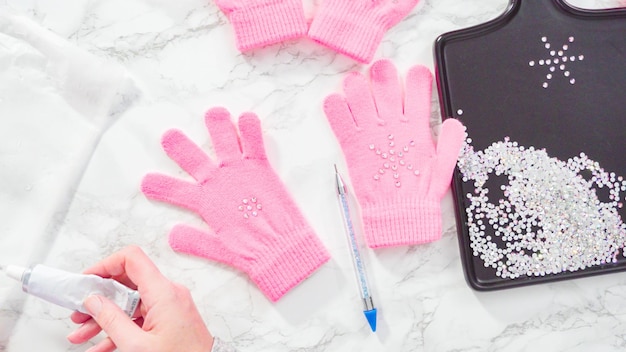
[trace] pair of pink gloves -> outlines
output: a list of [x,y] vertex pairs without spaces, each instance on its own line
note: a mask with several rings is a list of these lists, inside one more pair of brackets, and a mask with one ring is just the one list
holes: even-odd
[[[250,278],[270,300],[276,301],[329,259],[329,253],[305,219],[268,161],[265,151],[259,119],[252,113],[245,113],[238,119],[238,132],[227,109],[219,107],[207,111],[205,119],[218,159],[213,160],[179,130],[170,130],[163,137],[162,144],[165,152],[196,180],[186,181],[159,174],[149,174],[143,179],[142,190],[146,196],[190,209],[200,215],[208,225],[211,232],[179,224],[173,228],[168,241],[174,250],[225,263],[247,273]],[[366,243],[372,248],[425,243],[439,239],[441,235],[440,200],[449,187],[451,176],[465,136],[465,128],[455,119],[445,119],[436,145],[433,141],[430,130],[432,76],[427,68],[418,65],[409,70],[404,91],[399,83],[397,71],[390,61],[380,60],[371,67],[369,78],[357,72],[349,73],[344,82],[344,95],[332,94],[324,101],[324,111],[344,153],[355,194],[361,207]]]
[[324,0],[317,12],[309,28],[304,15],[302,0],[216,0],[216,3],[229,19],[235,31],[237,48],[244,51],[307,35],[314,40],[336,51],[344,54],[360,62],[366,63],[370,62],[385,32],[408,14],[417,4],[418,0]]

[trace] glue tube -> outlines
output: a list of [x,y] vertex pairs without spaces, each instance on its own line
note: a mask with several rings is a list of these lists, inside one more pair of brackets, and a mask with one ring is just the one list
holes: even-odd
[[47,301],[69,309],[89,314],[83,305],[84,300],[90,295],[96,294],[107,298],[120,307],[128,316],[132,317],[138,305],[140,298],[138,292],[127,287],[112,279],[106,279],[96,275],[88,275],[72,273],[42,265],[36,265],[30,268],[10,265],[5,268],[6,275],[21,282],[23,291]]

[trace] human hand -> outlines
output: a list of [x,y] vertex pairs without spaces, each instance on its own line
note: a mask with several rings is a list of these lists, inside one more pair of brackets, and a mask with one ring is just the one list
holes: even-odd
[[116,305],[107,299],[99,296],[89,296],[83,304],[92,316],[75,311],[71,316],[72,322],[82,325],[67,337],[71,343],[80,344],[90,340],[103,330],[109,336],[92,347],[87,352],[107,352],[116,350],[138,352],[159,352],[180,350],[183,345],[184,350],[190,352],[210,351],[214,340],[203,321],[187,288],[172,282],[162,275],[156,266],[139,247],[129,246],[115,253],[86,270],[84,274],[93,274],[106,278],[112,278],[129,287],[138,290],[141,296],[141,302],[132,320]]

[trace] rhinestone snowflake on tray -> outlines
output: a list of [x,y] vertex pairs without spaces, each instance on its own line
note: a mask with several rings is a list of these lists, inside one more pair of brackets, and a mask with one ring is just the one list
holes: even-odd
[[[468,137],[462,151],[458,163],[464,182],[474,182],[474,194],[466,194],[469,204],[466,210],[470,239],[470,245],[474,256],[480,258],[486,267],[496,269],[496,275],[503,278],[517,278],[521,276],[541,276],[569,271],[577,271],[593,266],[616,262],[618,254],[626,245],[626,227],[617,210],[623,207],[626,184],[623,177],[604,171],[598,163],[590,159],[584,154],[563,161],[550,157],[545,150],[537,150],[532,147],[525,148],[507,138],[503,141],[494,143],[483,151],[475,152]],[[492,194],[485,186],[490,177],[507,178],[508,184],[500,185],[501,197]],[[596,191],[600,188],[608,189],[608,201],[601,201]]]
[[541,43],[547,51],[548,56],[537,60],[532,60],[528,63],[530,67],[545,67],[547,71],[545,78],[547,79],[542,84],[542,88],[548,88],[551,80],[561,73],[568,80],[571,85],[575,84],[576,80],[571,74],[571,72],[568,67],[572,63],[579,61],[583,61],[585,57],[581,54],[573,54],[569,52],[570,46],[576,39],[572,36],[568,37],[567,43],[557,48],[552,47],[552,45],[545,36],[541,38]]

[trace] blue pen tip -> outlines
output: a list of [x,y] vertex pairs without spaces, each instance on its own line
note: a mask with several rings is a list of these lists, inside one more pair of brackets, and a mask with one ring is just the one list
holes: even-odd
[[364,314],[370,326],[372,331],[374,332],[376,331],[377,315],[377,310],[375,307],[374,309],[366,311],[364,311]]

